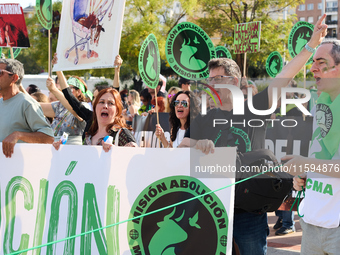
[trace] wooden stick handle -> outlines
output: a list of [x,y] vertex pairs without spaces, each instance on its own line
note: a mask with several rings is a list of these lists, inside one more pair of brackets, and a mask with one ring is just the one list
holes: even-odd
[[14,58],[13,48],[11,46],[10,49],[11,59],[15,59]]
[[243,76],[246,77],[246,67],[247,53],[245,53],[244,56],[244,63],[243,72]]
[[51,62],[51,41],[50,30],[48,30],[48,73],[49,77],[52,77]]

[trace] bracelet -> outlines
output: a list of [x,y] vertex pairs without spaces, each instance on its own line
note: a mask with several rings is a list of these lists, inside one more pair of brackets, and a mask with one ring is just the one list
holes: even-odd
[[309,46],[308,43],[305,45],[305,48],[308,52],[313,53],[314,53],[316,49]]

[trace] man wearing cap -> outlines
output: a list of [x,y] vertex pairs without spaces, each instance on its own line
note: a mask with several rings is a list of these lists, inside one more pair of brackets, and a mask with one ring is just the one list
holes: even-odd
[[11,157],[14,151],[14,147],[17,142],[36,143],[53,143],[53,136],[52,129],[46,121],[40,106],[33,98],[19,91],[18,85],[20,85],[24,75],[24,69],[22,63],[13,59],[0,59],[0,93],[4,96],[0,100],[0,142],[2,142],[2,148],[3,152],[6,157]]
[[190,80],[189,80],[185,78],[181,77],[179,80],[179,83],[178,83],[182,90],[185,91],[190,91],[191,83],[190,85]]

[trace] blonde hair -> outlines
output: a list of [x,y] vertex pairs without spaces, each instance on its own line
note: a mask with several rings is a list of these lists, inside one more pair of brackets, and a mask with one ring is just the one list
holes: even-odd
[[129,91],[129,95],[131,95],[132,100],[131,104],[132,106],[136,106],[140,107],[141,106],[140,101],[140,97],[139,93],[135,90],[133,90],[133,89]]
[[168,91],[168,93],[166,102],[165,107],[165,111],[163,112],[170,112],[170,105],[173,97],[169,98],[170,93],[171,93],[173,90],[175,95],[176,94],[180,91],[182,91],[182,89],[178,87],[175,86],[171,87]]

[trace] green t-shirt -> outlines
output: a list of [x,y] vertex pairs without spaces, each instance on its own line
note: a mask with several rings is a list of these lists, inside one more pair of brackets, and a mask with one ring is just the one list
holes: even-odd
[[29,96],[23,93],[19,92],[16,96],[4,101],[2,97],[0,100],[0,143],[9,135],[15,131],[26,132],[40,132],[53,137],[53,133],[51,127],[47,122],[44,116],[41,108],[39,103]]

